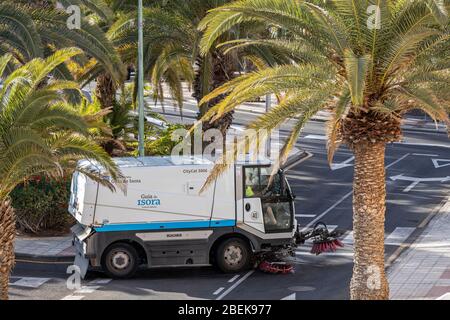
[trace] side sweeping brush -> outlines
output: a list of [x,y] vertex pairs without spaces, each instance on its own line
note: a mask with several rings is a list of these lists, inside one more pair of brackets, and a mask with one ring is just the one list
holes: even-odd
[[296,237],[296,242],[300,244],[311,238],[313,242],[312,248],[310,252],[313,254],[318,255],[325,252],[334,252],[340,247],[344,247],[343,243],[338,239],[340,233],[336,231],[330,232],[329,231],[325,223],[319,221],[312,229],[303,233],[299,233]]
[[320,253],[329,252],[335,252],[338,248],[339,247],[344,247],[343,243],[338,239],[336,238],[329,238],[325,240],[315,241],[313,241],[313,245],[311,251],[309,251],[313,254],[319,255]]

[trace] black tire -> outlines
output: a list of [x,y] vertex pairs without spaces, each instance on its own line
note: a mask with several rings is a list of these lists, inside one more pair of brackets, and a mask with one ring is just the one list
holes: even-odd
[[134,247],[126,243],[118,243],[110,246],[106,249],[103,255],[102,262],[102,267],[105,272],[109,277],[117,279],[123,279],[130,278],[134,275],[136,271],[139,266],[139,255]]
[[217,267],[224,273],[235,273],[243,271],[249,269],[252,255],[248,242],[240,238],[231,238],[223,241],[218,247],[215,254]]

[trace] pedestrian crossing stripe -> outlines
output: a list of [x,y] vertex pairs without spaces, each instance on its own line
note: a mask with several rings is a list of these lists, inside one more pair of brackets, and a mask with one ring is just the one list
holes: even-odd
[[19,280],[9,283],[10,286],[15,286],[31,288],[38,288],[51,279],[52,278],[48,278],[28,277],[11,277],[12,280],[17,279]]

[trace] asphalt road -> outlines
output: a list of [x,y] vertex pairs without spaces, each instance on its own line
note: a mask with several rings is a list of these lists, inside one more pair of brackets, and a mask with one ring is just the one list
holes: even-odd
[[[352,233],[351,184],[353,172],[351,153],[343,147],[335,157],[333,168],[327,165],[323,122],[313,121],[307,125],[296,146],[311,152],[314,156],[290,170],[288,179],[296,196],[296,214],[301,227],[309,227],[320,220],[344,232],[345,247],[336,253],[317,256],[309,255],[310,243],[298,249],[295,264],[295,273],[287,275],[273,275],[255,271],[234,275],[225,275],[210,267],[194,268],[142,270],[133,280],[108,280],[100,273],[90,273],[89,278],[82,282],[83,287],[77,291],[67,289],[66,281],[69,276],[66,272],[68,265],[60,264],[32,264],[18,261],[11,282],[11,299],[220,299],[345,299],[349,298],[348,287],[352,270]],[[426,125],[418,130],[405,126],[403,143],[388,145],[386,155],[387,184],[386,245],[386,260],[390,261],[396,257],[400,248],[415,238],[426,220],[439,206],[449,191],[450,181],[444,181],[450,174],[450,143],[442,130],[438,131]],[[245,124],[256,116],[253,112],[237,113],[235,122]],[[31,279],[29,287],[13,284],[23,279]],[[285,135],[289,124],[282,128],[281,135]]]

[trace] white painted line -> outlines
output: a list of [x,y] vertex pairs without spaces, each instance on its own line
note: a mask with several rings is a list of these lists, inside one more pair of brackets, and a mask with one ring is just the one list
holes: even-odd
[[331,170],[333,171],[341,169],[346,167],[350,167],[354,165],[349,163],[354,160],[354,155],[346,160],[340,163],[332,163],[331,166]]
[[[450,166],[450,159],[432,159],[433,164],[435,168],[439,168],[443,167]],[[443,163],[445,164],[440,164],[440,162]]]
[[315,214],[296,214],[295,217],[302,218],[312,218],[316,216]]
[[50,280],[50,278],[46,278],[28,277],[23,277],[19,280],[9,285],[18,286],[32,288],[38,288],[45,283]]
[[395,161],[386,166],[385,169],[387,169],[393,166],[404,159],[411,154],[409,153],[406,154]]
[[327,228],[329,232],[331,232],[335,230],[338,226],[339,225],[327,225]]
[[450,292],[449,292],[447,293],[446,293],[435,299],[438,300],[450,300]]
[[[312,226],[324,216],[334,209],[337,206],[345,200],[352,195],[353,191],[350,191],[342,197],[330,207],[310,222],[300,231],[305,231]],[[409,152],[398,159],[394,161],[385,167],[385,169],[387,169],[394,165],[398,163],[411,154]]]
[[405,193],[411,191],[416,185],[417,187],[417,183],[418,185],[420,181],[415,181],[412,183],[402,191],[405,192]]
[[[340,252],[336,251],[338,252],[328,252],[322,253],[318,256],[331,256],[348,257],[352,257],[354,256],[354,252]],[[310,256],[315,255],[309,252],[301,251],[297,251],[294,253],[298,256],[305,256],[309,255]]]
[[227,281],[230,283],[234,282],[237,278],[239,278],[240,275],[236,275],[229,280]]
[[327,140],[327,137],[324,135],[320,135],[310,134],[304,137],[306,139],[323,140]]
[[296,293],[293,293],[281,299],[282,300],[296,300]]
[[88,283],[91,284],[100,284],[98,285],[102,284],[105,285],[111,282],[113,280],[111,279],[96,279]]
[[334,209],[336,207],[350,196],[352,195],[353,191],[350,191],[342,197],[330,207],[307,224],[301,231],[305,231],[312,226],[324,216]]
[[71,295],[67,296],[61,299],[62,300],[81,300],[85,297],[84,296],[80,296]]
[[220,287],[220,288],[216,290],[213,294],[213,295],[217,295],[222,292],[225,288],[226,287]]
[[350,231],[342,240],[343,244],[346,245],[353,245],[354,241],[353,231]]
[[402,191],[404,192],[408,192],[411,190],[421,182],[443,182],[450,181],[450,176],[443,177],[429,178],[423,178],[411,177],[401,174],[395,176],[391,176],[390,179],[394,181],[399,180],[408,181],[412,183]]
[[252,274],[256,271],[254,270],[250,270],[250,271],[246,273],[243,277],[236,282],[224,292],[215,300],[221,300],[244,281]]
[[418,156],[423,156],[432,157],[436,157],[439,155],[433,154],[428,154],[418,153],[414,153],[411,155]]
[[87,294],[92,293],[101,287],[99,286],[94,286],[86,285],[88,286],[83,286],[79,289],[74,292],[77,294]]
[[413,233],[416,228],[410,227],[397,227],[385,240],[385,244],[388,245],[400,245]]
[[422,143],[398,142],[394,142],[394,144],[407,145],[416,146],[433,147],[450,148],[450,146],[446,145],[436,144]]

